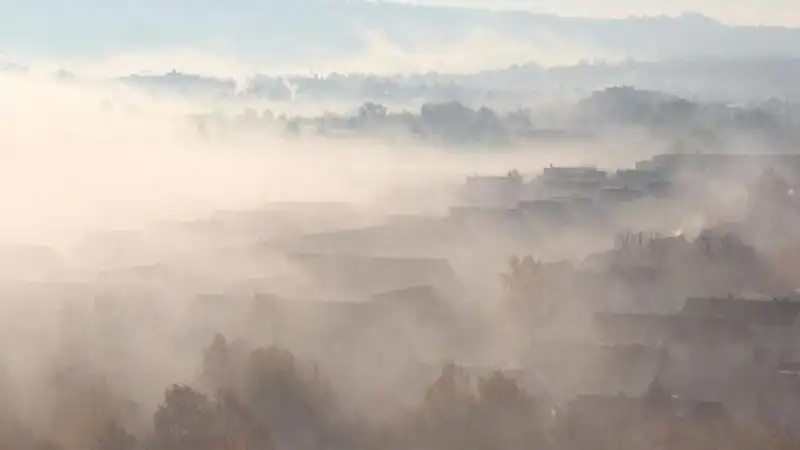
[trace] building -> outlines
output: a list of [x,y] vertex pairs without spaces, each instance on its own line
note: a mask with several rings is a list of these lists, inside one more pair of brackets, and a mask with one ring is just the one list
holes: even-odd
[[320,292],[350,294],[354,300],[367,298],[372,295],[387,291],[428,285],[447,293],[460,292],[461,285],[447,259],[433,258],[403,258],[332,254],[289,254],[287,257],[290,268],[300,279],[317,288]]
[[749,342],[751,336],[750,331],[744,323],[739,321],[721,317],[659,314],[613,313],[597,313],[594,318],[594,323],[597,335],[601,342],[612,344],[668,345],[679,343],[687,343],[708,345],[729,344]]
[[481,206],[513,206],[519,197],[522,189],[523,183],[522,177],[517,172],[511,172],[504,176],[473,176],[467,177],[465,184],[460,187],[457,194],[460,203],[464,205]]
[[787,299],[758,300],[729,297],[724,297],[688,298],[680,311],[680,315],[686,317],[701,317],[725,319],[753,326],[766,327],[792,327],[800,313],[800,302]]
[[580,196],[595,192],[607,184],[609,175],[605,172],[594,167],[555,167],[551,165],[543,170],[540,176],[530,182],[528,188],[530,192],[535,193],[537,197],[544,198],[557,197]]

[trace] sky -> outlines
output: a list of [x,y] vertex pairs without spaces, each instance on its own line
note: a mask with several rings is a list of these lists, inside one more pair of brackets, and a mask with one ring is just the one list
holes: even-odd
[[685,12],[691,12],[704,14],[727,23],[749,25],[775,25],[800,27],[800,0],[623,0],[415,0],[420,4],[465,6],[483,8],[496,8],[526,10],[564,15],[586,17],[623,17],[641,15],[678,15]]
[[[372,0],[433,5],[463,6],[484,9],[509,9],[576,17],[676,16],[686,12],[700,13],[729,24],[794,26],[798,31],[772,30],[768,33],[745,33],[745,41],[716,27],[701,22],[702,28],[712,28],[712,37],[703,30],[693,35],[708,46],[686,45],[684,31],[650,29],[650,24],[638,22],[634,31],[621,27],[595,27],[591,22],[580,25],[595,32],[588,37],[566,25],[564,32],[536,31],[522,24],[513,30],[493,22],[495,16],[469,13],[452,16],[449,11],[415,10],[413,15],[386,15],[397,8],[343,8],[339,5],[357,0],[0,0],[0,66],[5,60],[50,71],[60,68],[78,73],[105,76],[149,71],[160,72],[174,69],[196,73],[238,76],[264,71],[380,71],[398,72],[435,70],[460,72],[507,66],[514,63],[536,61],[542,64],[570,64],[583,59],[655,58],[691,54],[774,54],[800,56],[800,0],[563,0]],[[629,31],[639,37],[631,40]]]
[[[800,27],[800,1],[795,0],[577,0],[373,0],[378,1],[390,1],[434,5],[451,5],[495,9],[515,9],[582,17],[625,17],[633,15],[678,15],[685,12],[701,13],[730,24],[779,25]],[[93,16],[92,11],[129,8],[133,5],[148,3],[149,0],[16,0],[0,0],[0,10],[12,10],[41,15],[43,11],[52,11],[51,16],[56,21],[64,8],[89,18]],[[221,0],[198,0],[194,3],[183,0],[165,0],[163,4],[179,5],[190,4],[189,10],[199,11],[210,5],[218,6],[226,3]],[[255,4],[260,9],[267,9],[286,0],[250,0],[243,2]],[[351,0],[328,0],[346,2]]]

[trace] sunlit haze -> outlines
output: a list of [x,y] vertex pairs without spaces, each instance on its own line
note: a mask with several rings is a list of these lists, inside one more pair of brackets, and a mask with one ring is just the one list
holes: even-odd
[[728,2],[494,2],[294,0],[167,1],[27,0],[0,4],[0,450],[708,450],[800,450],[800,27],[796,1]]

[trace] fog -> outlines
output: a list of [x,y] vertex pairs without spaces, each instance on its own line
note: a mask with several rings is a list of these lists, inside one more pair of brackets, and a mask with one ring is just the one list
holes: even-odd
[[159,98],[116,85],[63,83],[48,77],[3,76],[2,134],[4,194],[0,200],[4,211],[3,238],[9,243],[69,244],[86,231],[122,228],[140,228],[150,222],[171,219],[196,219],[220,209],[253,209],[264,203],[282,201],[338,201],[385,209],[385,213],[391,212],[392,205],[374,205],[375,199],[391,188],[460,182],[466,174],[489,173],[501,174],[513,167],[535,172],[548,164],[633,164],[635,156],[630,148],[605,149],[602,160],[578,148],[559,148],[557,152],[524,152],[517,148],[493,153],[456,154],[422,146],[416,148],[371,140],[338,141],[313,137],[288,142],[277,130],[266,129],[256,134],[244,131],[218,140],[205,140],[185,117],[195,113],[207,113],[207,103],[202,100]]
[[144,70],[156,73],[167,72],[171,70],[244,80],[256,73],[294,74],[310,72],[325,74],[333,72],[390,75],[401,73],[424,73],[428,72],[463,73],[504,68],[521,62],[534,61],[548,66],[569,65],[588,59],[600,59],[611,62],[624,60],[627,53],[596,48],[590,41],[575,37],[565,37],[547,29],[539,30],[523,42],[489,26],[477,26],[454,39],[435,43],[424,39],[412,42],[400,42],[383,29],[366,26],[353,33],[360,50],[356,52],[326,53],[315,54],[306,50],[302,59],[286,61],[270,60],[239,53],[234,49],[212,46],[145,49],[128,50],[99,57],[83,58],[67,55],[44,55],[33,57],[10,50],[5,53],[17,62],[55,71],[62,69],[85,76],[100,77],[124,76]]
[[[93,65],[60,63],[0,76],[0,448],[126,449],[547,448],[657,448],[667,439],[677,448],[772,448],[793,443],[800,423],[796,408],[797,314],[796,184],[800,177],[796,109],[787,102],[733,106],[614,85],[557,105],[519,99],[517,108],[483,104],[492,89],[473,82],[473,100],[397,96],[391,110],[367,95],[340,95],[335,102],[307,87],[332,79],[287,75],[280,83],[291,95],[279,102],[239,88],[214,96],[215,82],[182,91],[200,73],[249,81],[256,73],[279,77],[284,70],[201,57],[191,51],[159,58],[118,56]],[[459,43],[409,51],[372,32],[365,55],[315,65],[320,70],[372,74],[371,82],[436,70],[471,73],[544,57],[536,46],[480,30]],[[118,77],[150,70],[158,75],[176,68],[161,91],[121,82]],[[51,76],[54,67],[68,69],[75,77]],[[557,54],[572,60],[567,44]],[[394,78],[401,90],[410,79]]]

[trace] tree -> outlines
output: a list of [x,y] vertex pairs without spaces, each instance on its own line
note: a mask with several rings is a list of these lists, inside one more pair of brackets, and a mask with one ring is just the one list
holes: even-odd
[[188,386],[174,385],[166,390],[163,403],[154,414],[154,443],[159,450],[214,450],[217,442],[215,428],[217,424],[214,406],[205,395],[197,392]]
[[270,450],[274,448],[272,441],[272,435],[268,427],[259,421],[252,413],[238,398],[232,391],[219,391],[216,400],[221,428],[222,441],[225,449],[247,449]]
[[508,377],[502,371],[496,371],[491,377],[478,379],[478,394],[480,402],[484,404],[501,406],[505,408],[512,407],[527,399],[527,395],[517,384],[514,380]]
[[94,450],[132,450],[136,445],[137,439],[130,434],[115,421],[110,421],[100,434],[97,439],[94,446]]
[[520,296],[524,296],[531,291],[532,285],[541,273],[542,263],[530,256],[526,256],[522,259],[515,255],[508,261],[509,272],[501,275],[503,286],[510,295],[515,298]]
[[540,448],[544,443],[545,434],[543,421],[536,404],[524,389],[520,388],[515,380],[499,370],[489,377],[478,380],[478,413],[484,429],[483,441],[491,448],[515,449],[530,448]]
[[359,109],[358,113],[358,117],[363,120],[366,119],[378,119],[386,117],[388,115],[388,111],[386,107],[382,105],[369,102],[362,105]]
[[416,422],[412,431],[414,444],[407,447],[446,449],[467,449],[476,444],[480,445],[477,438],[483,434],[480,429],[481,424],[477,415],[477,401],[470,388],[470,380],[466,370],[452,363],[448,363],[443,368],[439,377],[426,391],[422,407],[415,417]]
[[644,394],[643,399],[645,407],[651,412],[658,413],[663,413],[667,411],[670,406],[671,397],[670,395],[658,377],[655,377]]
[[443,368],[439,377],[426,391],[424,399],[424,405],[425,409],[433,413],[440,413],[447,410],[459,409],[470,406],[475,400],[469,389],[470,383],[469,376],[463,368],[452,363],[448,363]]
[[273,430],[275,438],[288,443],[293,446],[316,445],[338,441],[341,437],[337,430],[337,407],[332,390],[318,375],[317,370],[307,370],[299,364],[291,352],[275,347],[257,349],[252,352],[247,360],[244,378],[244,390],[241,394],[242,403],[252,412],[252,417],[259,423]]
[[520,186],[521,186],[524,181],[523,177],[518,170],[514,169],[507,172],[507,178],[513,181],[515,185]]
[[230,355],[229,346],[224,336],[217,334],[209,347],[205,350],[202,366],[202,372],[201,376],[202,380],[207,386],[213,390],[222,389],[230,386],[231,382],[230,376],[233,362]]

